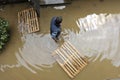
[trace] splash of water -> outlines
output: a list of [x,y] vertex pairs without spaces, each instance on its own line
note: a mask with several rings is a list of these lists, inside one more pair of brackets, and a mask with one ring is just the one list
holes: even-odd
[[[64,40],[69,40],[79,51],[80,52],[89,57],[95,57],[95,58],[91,60],[95,61],[99,58],[101,59],[99,60],[107,59],[106,58],[111,60],[114,66],[120,66],[120,61],[119,63],[120,57],[120,49],[119,51],[120,45],[120,25],[119,27],[120,23],[120,14],[108,14],[110,15],[105,14],[95,15],[97,14],[94,14],[90,15],[86,16],[88,17],[78,19],[77,22],[77,24],[80,30],[80,32],[76,33],[69,31],[65,32],[69,34],[69,35],[66,36],[70,37]],[[101,56],[103,57],[100,58],[100,55]]]
[[29,70],[34,73],[36,73],[36,71],[33,71],[35,70],[30,67],[34,67],[36,69],[42,70],[41,66],[42,67],[46,67],[48,68],[52,67],[52,65],[55,61],[51,55],[52,52],[56,49],[58,45],[48,36],[51,36],[47,34],[45,35],[39,34],[41,35],[33,34],[29,34],[24,36],[23,35],[22,40],[24,43],[23,47],[19,49],[19,52],[17,53],[16,54],[17,59],[19,63],[20,63]]
[[8,64],[0,64],[0,71],[5,72],[6,67],[7,68],[11,68],[9,69],[14,68],[22,67],[21,66],[21,64],[17,63],[19,64],[10,64],[12,65]]

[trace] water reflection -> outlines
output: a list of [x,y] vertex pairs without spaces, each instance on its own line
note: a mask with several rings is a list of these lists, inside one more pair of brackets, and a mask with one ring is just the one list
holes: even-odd
[[17,63],[19,64],[11,64],[13,65],[5,64],[0,64],[0,71],[5,72],[5,69],[8,68],[16,68],[21,67],[21,64]]

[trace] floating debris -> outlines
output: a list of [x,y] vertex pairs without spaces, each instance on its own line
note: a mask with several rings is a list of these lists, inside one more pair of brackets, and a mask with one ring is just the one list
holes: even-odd
[[8,65],[10,64],[0,64],[0,71],[5,72],[5,69],[8,68],[16,68],[21,67],[21,64],[17,63],[19,64]]

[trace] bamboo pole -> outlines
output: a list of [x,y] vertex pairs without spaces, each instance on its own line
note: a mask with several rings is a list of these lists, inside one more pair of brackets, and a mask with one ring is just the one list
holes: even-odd
[[[66,64],[69,68],[70,69],[72,74],[74,74],[74,72],[70,65],[68,64],[70,63],[66,63]],[[60,53],[56,51],[56,52],[60,57],[64,62],[65,60],[62,55],[58,54]]]
[[[76,74],[74,75],[78,74],[81,68],[80,66],[78,69],[78,65],[73,59],[73,58],[66,53],[63,51],[65,50],[60,49],[62,50],[71,62],[73,64],[75,71],[74,73]],[[77,67],[76,68],[76,66],[77,66]]]
[[[84,61],[75,56],[75,53],[71,51],[73,57],[74,56],[76,60],[76,61],[79,65],[81,70],[82,70],[82,68],[86,65],[82,63]],[[67,46],[67,48],[68,48],[68,47]],[[70,49],[69,48],[69,50],[70,50]]]
[[18,11],[18,23],[20,23],[20,15]]
[[[70,50],[65,47],[64,46],[64,45],[61,46],[62,48],[63,49],[69,52],[70,53],[66,54],[67,57],[70,58],[68,57],[73,58],[71,59],[75,61],[73,62],[77,65],[75,66],[79,66],[78,60],[77,62],[76,59],[71,53],[72,52],[68,51]],[[68,50],[66,50],[66,49],[67,49]],[[69,54],[71,55],[68,55]]]
[[74,66],[70,61],[70,60],[63,55],[60,51],[60,49],[58,50],[59,52],[65,59],[71,66],[75,71],[74,72],[78,70],[74,67]]
[[82,58],[85,57],[85,56],[80,53],[79,52],[76,48],[75,50],[75,47],[68,41],[67,41],[70,46],[78,53],[79,53],[79,56],[80,54]]
[[[78,65],[80,67],[83,66],[78,62],[78,60],[73,56],[74,54],[72,54],[72,52],[68,49],[72,55],[70,55],[70,56],[75,62],[74,63],[75,63],[78,69]],[[62,47],[63,49],[65,49],[65,46],[63,44]],[[69,55],[68,55],[69,56]]]
[[72,71],[65,65],[60,64],[62,65],[61,66],[66,73],[72,78],[74,78],[74,74],[70,72]]
[[73,73],[74,75],[75,70],[74,72],[73,66],[67,58],[63,55],[62,54],[59,50],[57,51],[61,54],[60,55],[65,59],[64,62],[65,60],[67,65],[67,61],[69,65],[68,65],[71,70]]
[[57,59],[56,59],[58,63],[68,75],[72,78],[73,78],[73,74],[70,69],[70,68],[65,65],[61,64],[59,60]]
[[79,66],[80,64],[77,59],[77,61],[76,60],[78,57],[75,56],[74,52],[70,51],[72,50],[70,49],[64,45],[62,45],[63,48],[66,49],[64,48],[68,49],[68,50],[72,55],[76,62],[77,62],[78,62]]
[[60,50],[65,54],[63,55],[67,55],[65,56],[69,58],[66,58],[70,61],[73,66],[73,68],[75,71],[76,73],[77,70],[75,66],[74,67],[73,62],[75,64],[71,57],[61,48],[62,49],[58,49]]
[[28,12],[28,33],[30,33],[30,29],[29,29],[31,25],[30,26],[30,22],[31,14],[29,10]]
[[[75,55],[80,58],[77,59],[83,60],[81,61],[85,64],[87,64],[87,60],[86,62],[83,58],[82,59],[83,55],[78,56],[79,52],[73,47],[72,46],[69,42],[64,44],[68,45],[68,47],[73,49],[75,49],[73,50],[77,53]],[[70,47],[70,46],[71,46],[72,47]]]
[[36,26],[37,28],[36,23],[35,17],[33,23],[35,27],[34,26],[34,31],[36,31]]
[[82,60],[80,56],[78,55],[77,54],[73,49],[74,48],[71,48],[68,44],[64,43],[67,45],[65,45],[67,49],[68,47],[70,51],[71,50],[74,54],[74,55],[81,65],[84,66],[86,63]]

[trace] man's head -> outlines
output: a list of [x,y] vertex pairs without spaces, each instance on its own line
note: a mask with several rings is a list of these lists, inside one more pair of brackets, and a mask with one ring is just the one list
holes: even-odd
[[55,19],[56,24],[60,24],[62,22],[62,18],[63,17],[60,16],[56,17],[56,21]]

